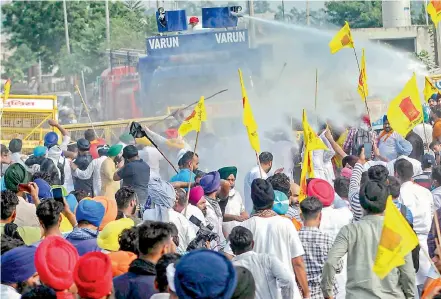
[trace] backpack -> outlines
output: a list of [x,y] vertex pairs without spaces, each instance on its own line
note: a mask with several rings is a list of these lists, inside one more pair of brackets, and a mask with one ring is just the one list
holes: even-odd
[[[412,258],[415,271],[416,272],[418,272],[419,268],[419,257],[420,245],[418,244],[412,251]],[[401,203],[400,207],[400,211],[403,216],[409,224],[414,232],[415,232],[413,228],[413,223],[410,223],[406,218],[408,207]]]

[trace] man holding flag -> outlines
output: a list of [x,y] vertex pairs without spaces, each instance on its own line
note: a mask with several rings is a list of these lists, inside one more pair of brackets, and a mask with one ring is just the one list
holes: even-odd
[[[383,166],[376,166],[382,168],[385,175],[369,180],[361,187],[359,200],[366,215],[359,221],[345,226],[340,230],[328,255],[323,271],[321,285],[324,298],[333,298],[333,282],[340,259],[346,254],[348,268],[346,290],[346,298],[380,298],[385,299],[414,298],[415,280],[415,271],[413,267],[412,258],[409,252],[402,258],[404,264],[394,265],[381,279],[373,270],[376,260],[379,242],[382,237],[383,225],[390,213],[383,217],[388,199],[392,204],[387,183],[387,169]],[[395,243],[409,237],[405,236],[395,237],[392,232],[391,238],[385,244],[391,248],[400,245]],[[408,225],[403,216],[400,214],[396,216],[399,221],[403,220]],[[394,211],[399,212],[394,205]],[[400,222],[396,225],[405,225]]]

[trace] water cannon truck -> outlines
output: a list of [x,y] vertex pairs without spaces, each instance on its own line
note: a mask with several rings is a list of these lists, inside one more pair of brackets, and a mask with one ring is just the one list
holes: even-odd
[[[238,20],[242,15],[240,6],[224,7],[202,8],[202,26],[198,30],[188,23],[188,19],[185,10],[173,10],[167,11],[160,7],[156,13],[157,24],[159,35],[146,38],[146,55],[140,58],[134,74],[134,68],[122,68],[124,76],[130,77],[129,83],[118,84],[115,93],[121,93],[120,89],[125,88],[121,97],[111,97],[107,91],[107,99],[102,99],[103,111],[107,118],[122,119],[160,115],[164,114],[167,107],[185,105],[197,101],[201,95],[207,96],[227,87],[230,91],[218,97],[214,101],[232,100],[232,90],[236,96],[236,90],[240,92],[238,81],[237,69],[241,67],[247,85],[258,82],[262,74],[262,54],[268,61],[268,45],[254,47],[250,46],[250,35],[245,26],[238,27]],[[113,73],[118,73],[121,77],[121,69],[117,71],[107,71],[106,76]],[[105,83],[106,77],[100,80]]]

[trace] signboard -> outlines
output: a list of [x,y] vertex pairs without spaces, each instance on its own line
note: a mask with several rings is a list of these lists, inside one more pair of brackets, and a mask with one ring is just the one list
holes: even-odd
[[212,31],[200,33],[188,34],[181,34],[169,36],[158,36],[147,38],[147,53],[151,56],[165,56],[206,51],[220,51],[224,50],[239,51],[245,50],[249,48],[248,30],[228,30],[226,31]]
[[53,110],[54,108],[54,101],[51,99],[35,99],[15,98],[9,98],[4,104],[2,100],[0,103],[0,107],[3,108],[8,109],[8,108],[16,110]]

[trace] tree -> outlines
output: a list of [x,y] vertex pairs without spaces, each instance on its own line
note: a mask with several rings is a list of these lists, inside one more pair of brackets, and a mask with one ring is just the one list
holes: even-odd
[[381,1],[329,1],[325,3],[325,10],[328,16],[328,21],[338,26],[343,26],[347,20],[352,28],[371,28],[382,27],[382,12]]
[[[98,73],[108,66],[103,52],[107,47],[106,40],[105,3],[101,1],[66,1],[70,43],[71,55],[67,54],[64,26],[62,1],[16,1],[1,6],[4,14],[3,25],[4,32],[10,34],[9,48],[18,48],[23,45],[27,46],[31,52],[41,59],[43,71],[47,72],[52,70],[56,66],[60,66],[60,72],[64,75],[72,75],[82,71],[92,74]],[[146,33],[153,34],[153,28],[151,18],[146,17],[142,8],[137,9],[136,0],[132,4],[132,9],[127,8],[126,3],[115,1],[110,1],[109,6],[111,29],[111,46],[118,47],[122,45],[127,48],[140,46],[144,41]]]
[[27,70],[31,67],[37,63],[37,58],[35,54],[24,44],[19,46],[3,65],[5,69],[6,78],[10,78],[13,82],[22,81],[25,79]]
[[270,5],[268,1],[267,1],[261,0],[263,1],[254,1],[253,4],[254,8],[254,12],[258,14],[262,14],[264,13],[271,12]]
[[135,12],[144,11],[144,10],[143,6],[142,1],[134,0],[126,0],[124,3],[124,4],[130,11]]

